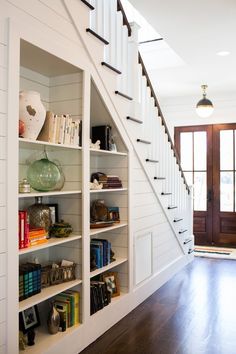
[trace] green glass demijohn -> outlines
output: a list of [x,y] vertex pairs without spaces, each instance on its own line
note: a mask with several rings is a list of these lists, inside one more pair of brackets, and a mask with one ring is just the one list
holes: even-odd
[[38,191],[45,192],[54,190],[56,187],[61,178],[61,175],[59,167],[53,162],[48,159],[46,152],[45,153],[45,158],[43,158],[39,160],[34,161],[29,167],[27,173],[27,178],[29,183],[32,188]]

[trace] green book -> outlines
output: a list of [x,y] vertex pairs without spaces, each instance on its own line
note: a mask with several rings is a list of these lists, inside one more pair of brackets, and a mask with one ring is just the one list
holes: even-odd
[[79,324],[79,292],[77,291],[71,290],[67,290],[66,293],[72,295],[74,298],[74,321],[75,319],[74,324],[76,324],[74,325]]

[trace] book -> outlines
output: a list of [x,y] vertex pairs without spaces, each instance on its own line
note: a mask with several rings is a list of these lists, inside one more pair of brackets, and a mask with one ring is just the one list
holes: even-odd
[[19,249],[23,249],[25,247],[24,244],[25,246],[24,239],[24,213],[23,211],[19,211],[18,213],[19,225],[18,227],[19,231]]
[[66,294],[65,293],[61,293],[56,296],[56,301],[60,301],[68,304],[67,318],[68,320],[68,327],[71,327],[73,325],[73,321],[74,313],[73,313],[71,304],[72,304],[71,298]]
[[73,297],[72,306],[72,310],[74,313],[74,325],[79,324],[79,299],[80,295],[78,291],[68,290],[63,293],[69,294],[68,295]]
[[30,243],[29,238],[29,216],[26,210],[22,212],[24,212],[24,248],[25,248],[29,247]]

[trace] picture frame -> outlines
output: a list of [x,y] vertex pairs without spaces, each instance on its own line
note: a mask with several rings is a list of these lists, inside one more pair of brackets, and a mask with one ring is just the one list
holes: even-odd
[[55,203],[53,204],[46,204],[50,209],[51,213],[52,225],[58,222],[59,222],[58,206],[59,205]]
[[19,313],[19,324],[20,330],[24,333],[22,334],[26,334],[31,331],[35,328],[39,326],[40,326],[40,320],[39,316],[38,307],[35,305]]
[[120,295],[120,286],[119,282],[118,273],[116,272],[107,272],[102,275],[102,279],[105,283],[107,287],[107,290],[111,293],[111,297],[115,297]]
[[108,220],[113,221],[113,222],[118,223],[120,222],[120,218],[119,207],[107,207]]

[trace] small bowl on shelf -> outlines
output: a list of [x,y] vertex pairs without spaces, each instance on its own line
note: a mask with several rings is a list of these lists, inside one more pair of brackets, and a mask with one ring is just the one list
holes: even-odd
[[72,232],[73,231],[72,226],[68,223],[61,220],[61,222],[57,222],[51,226],[49,231],[50,237],[64,238],[69,236]]

